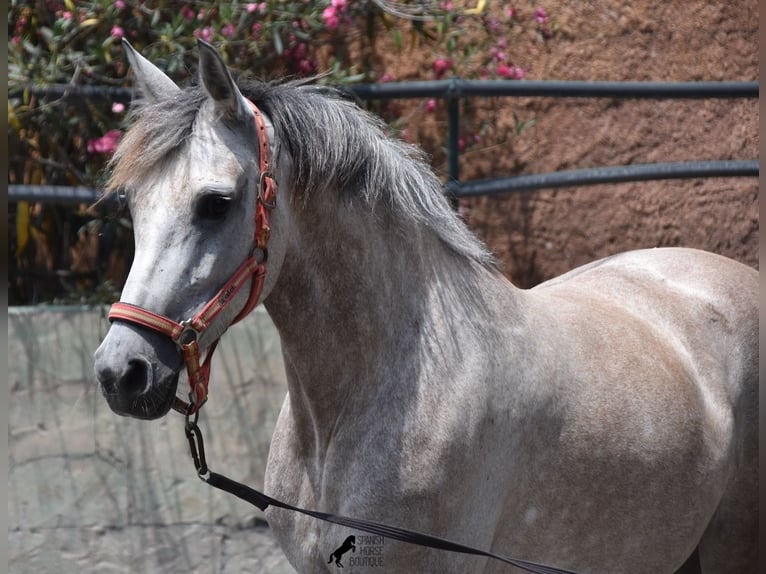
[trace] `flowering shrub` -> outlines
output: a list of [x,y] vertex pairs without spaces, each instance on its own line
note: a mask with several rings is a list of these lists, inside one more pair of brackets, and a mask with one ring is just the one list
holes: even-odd
[[[550,40],[556,27],[543,7],[507,8],[502,3],[490,10],[483,1],[429,3],[381,0],[268,0],[257,2],[222,1],[128,0],[11,0],[9,11],[9,104],[10,182],[99,186],[104,165],[120,138],[127,102],[45,95],[39,88],[85,86],[128,87],[130,82],[120,40],[125,38],[178,83],[188,83],[196,68],[196,38],[215,44],[231,67],[257,77],[274,78],[318,75],[320,83],[335,84],[415,79],[472,78],[522,79],[531,72],[531,63],[516,55],[526,53],[517,43]],[[41,235],[17,230],[25,225],[34,226],[38,220],[18,210],[32,210],[34,206],[18,204],[11,239],[19,267],[40,265],[41,246],[31,239]],[[80,240],[82,228],[72,227],[62,246],[49,247],[45,265],[51,270],[72,267],[70,248]],[[464,146],[479,145],[489,124],[473,117],[470,103],[463,108]],[[413,133],[407,125],[415,116],[401,117],[401,107],[394,103],[370,105],[407,138]],[[427,100],[419,106],[434,117],[444,112],[437,101]],[[62,227],[65,210],[44,206],[55,213],[53,228]],[[419,68],[398,65],[411,60],[413,50],[418,53]],[[57,229],[48,238],[52,243],[61,242]],[[29,301],[29,293],[19,292],[19,301]]]

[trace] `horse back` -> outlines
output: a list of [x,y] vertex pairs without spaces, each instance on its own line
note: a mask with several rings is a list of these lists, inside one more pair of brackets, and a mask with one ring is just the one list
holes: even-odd
[[609,336],[617,337],[614,343],[619,348],[619,335],[632,325],[644,329],[649,337],[662,341],[692,372],[703,371],[705,363],[712,361],[727,375],[725,379],[736,385],[758,368],[758,271],[731,259],[703,251],[681,248],[659,248],[628,252],[594,262],[540,285],[534,291],[545,299],[548,308],[563,315],[583,317],[591,329],[602,329]]
[[567,370],[559,373],[558,392],[570,398],[573,410],[588,413],[596,404],[605,405],[617,420],[635,414],[650,418],[667,416],[666,429],[703,433],[711,454],[721,462],[754,450],[742,442],[758,424],[758,272],[726,257],[692,249],[664,248],[629,252],[595,262],[536,287],[531,293],[544,302],[542,316],[557,328],[545,331],[551,339],[539,345],[561,358]]

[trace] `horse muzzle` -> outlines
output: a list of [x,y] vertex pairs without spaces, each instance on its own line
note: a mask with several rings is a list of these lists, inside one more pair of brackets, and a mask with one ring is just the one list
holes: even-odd
[[142,419],[157,419],[167,414],[174,402],[180,370],[183,366],[183,359],[177,347],[172,341],[158,333],[123,323],[114,323],[95,353],[94,360],[95,373],[102,392],[112,410],[117,414]]

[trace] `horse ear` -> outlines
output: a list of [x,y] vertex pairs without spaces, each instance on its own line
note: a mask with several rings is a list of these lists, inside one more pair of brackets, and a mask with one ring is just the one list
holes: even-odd
[[167,98],[181,89],[162,71],[136,51],[128,41],[123,38],[122,43],[142,95],[146,99],[152,102]]
[[244,97],[236,85],[220,55],[212,45],[198,39],[199,55],[199,71],[201,82],[208,94],[226,116],[238,118],[249,117],[252,113]]

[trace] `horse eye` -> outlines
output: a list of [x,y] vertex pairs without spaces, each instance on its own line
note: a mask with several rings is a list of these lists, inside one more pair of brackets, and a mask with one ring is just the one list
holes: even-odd
[[231,198],[224,196],[211,194],[203,197],[200,200],[197,207],[197,214],[201,219],[214,220],[219,220],[224,218],[229,210]]

